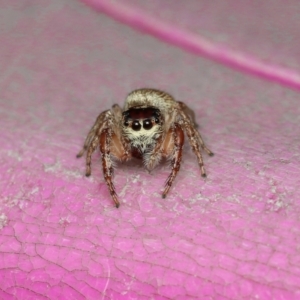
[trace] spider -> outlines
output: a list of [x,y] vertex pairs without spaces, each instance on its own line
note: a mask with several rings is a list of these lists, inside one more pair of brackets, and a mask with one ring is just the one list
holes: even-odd
[[127,161],[134,157],[139,159],[143,159],[144,166],[150,171],[164,158],[170,159],[172,169],[166,183],[161,197],[165,198],[179,170],[182,156],[182,149],[184,142],[184,130],[186,133],[190,144],[196,156],[203,177],[207,177],[200,148],[204,149],[211,157],[213,154],[206,146],[200,134],[196,129],[195,116],[193,111],[186,105],[183,102],[177,101],[168,93],[154,89],[144,88],[133,91],[127,96],[123,111],[118,104],[113,105],[111,109],[100,113],[86,138],[83,148],[76,156],[81,157],[87,150],[86,159],[86,176],[91,176],[91,156],[99,144],[102,160],[102,165],[104,177],[110,193],[116,206],[119,207],[120,203],[112,180],[113,170],[113,162],[115,159],[122,162]]

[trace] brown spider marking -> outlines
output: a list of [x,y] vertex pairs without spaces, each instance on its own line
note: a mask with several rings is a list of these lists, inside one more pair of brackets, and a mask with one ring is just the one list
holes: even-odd
[[176,101],[171,95],[159,90],[145,88],[136,90],[132,92],[127,96],[123,110],[116,104],[112,106],[111,110],[104,111],[99,115],[87,136],[82,150],[78,153],[77,157],[81,157],[86,151],[86,176],[91,176],[91,157],[97,146],[99,145],[102,158],[102,167],[105,180],[116,206],[119,207],[120,203],[118,199],[112,179],[113,173],[113,159],[123,162],[129,160],[133,157],[142,159],[145,166],[148,170],[152,170],[163,158],[171,159],[172,170],[166,182],[162,197],[166,197],[179,170],[182,157],[182,149],[184,142],[184,131],[186,132],[188,139],[193,151],[196,155],[202,176],[206,178],[206,173],[202,156],[201,149],[213,157],[213,154],[206,146],[200,134],[196,128],[195,115],[193,111],[182,102]]

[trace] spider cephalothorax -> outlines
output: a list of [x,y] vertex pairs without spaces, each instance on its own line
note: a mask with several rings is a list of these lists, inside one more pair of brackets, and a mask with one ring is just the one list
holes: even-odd
[[85,141],[84,146],[77,156],[80,157],[87,151],[86,162],[86,176],[91,175],[91,155],[99,144],[102,157],[103,174],[111,195],[117,207],[119,206],[118,198],[112,180],[113,167],[112,164],[112,159],[116,159],[120,161],[126,161],[134,157],[143,159],[145,167],[149,170],[153,169],[161,160],[164,157],[171,160],[172,169],[166,183],[164,191],[162,195],[165,198],[179,170],[182,154],[182,149],[184,142],[184,130],[186,133],[193,151],[196,155],[201,170],[201,174],[204,178],[206,174],[200,149],[204,149],[211,157],[213,154],[205,145],[200,135],[195,126],[194,113],[183,102],[175,101],[172,96],[164,92],[153,89],[140,89],[132,92],[127,96],[123,110],[117,105],[113,105],[112,109],[101,113],[90,131]]

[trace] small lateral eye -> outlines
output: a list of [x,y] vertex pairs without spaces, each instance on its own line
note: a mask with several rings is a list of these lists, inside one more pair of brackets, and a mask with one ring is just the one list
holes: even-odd
[[138,120],[134,120],[136,121],[133,121],[132,125],[132,129],[136,131],[139,131],[141,129],[141,125]]
[[155,118],[155,123],[158,124],[159,124],[159,119],[157,118]]
[[129,123],[130,122],[126,121],[124,122],[124,126],[128,127]]
[[150,119],[147,119],[143,121],[143,128],[147,130],[148,130],[152,128],[152,123]]

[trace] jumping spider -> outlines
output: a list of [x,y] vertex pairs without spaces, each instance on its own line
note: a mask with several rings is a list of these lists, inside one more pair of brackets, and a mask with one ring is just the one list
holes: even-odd
[[184,142],[184,129],[188,137],[191,146],[197,158],[200,168],[202,177],[206,177],[206,172],[204,166],[200,148],[204,149],[211,157],[213,154],[206,146],[199,133],[196,128],[194,112],[182,102],[176,100],[169,94],[159,90],[143,88],[133,91],[127,96],[123,111],[118,104],[113,105],[111,109],[103,112],[97,118],[95,123],[88,134],[82,150],[78,153],[77,157],[81,157],[87,150],[86,161],[86,176],[91,176],[91,156],[99,144],[102,160],[103,174],[111,195],[117,208],[120,204],[112,181],[113,169],[113,164],[112,159],[116,159],[123,162],[129,160],[133,157],[142,159],[145,166],[148,170],[152,170],[161,160],[163,157],[171,160],[172,170],[166,182],[162,197],[165,198],[179,170],[182,156],[182,149]]

